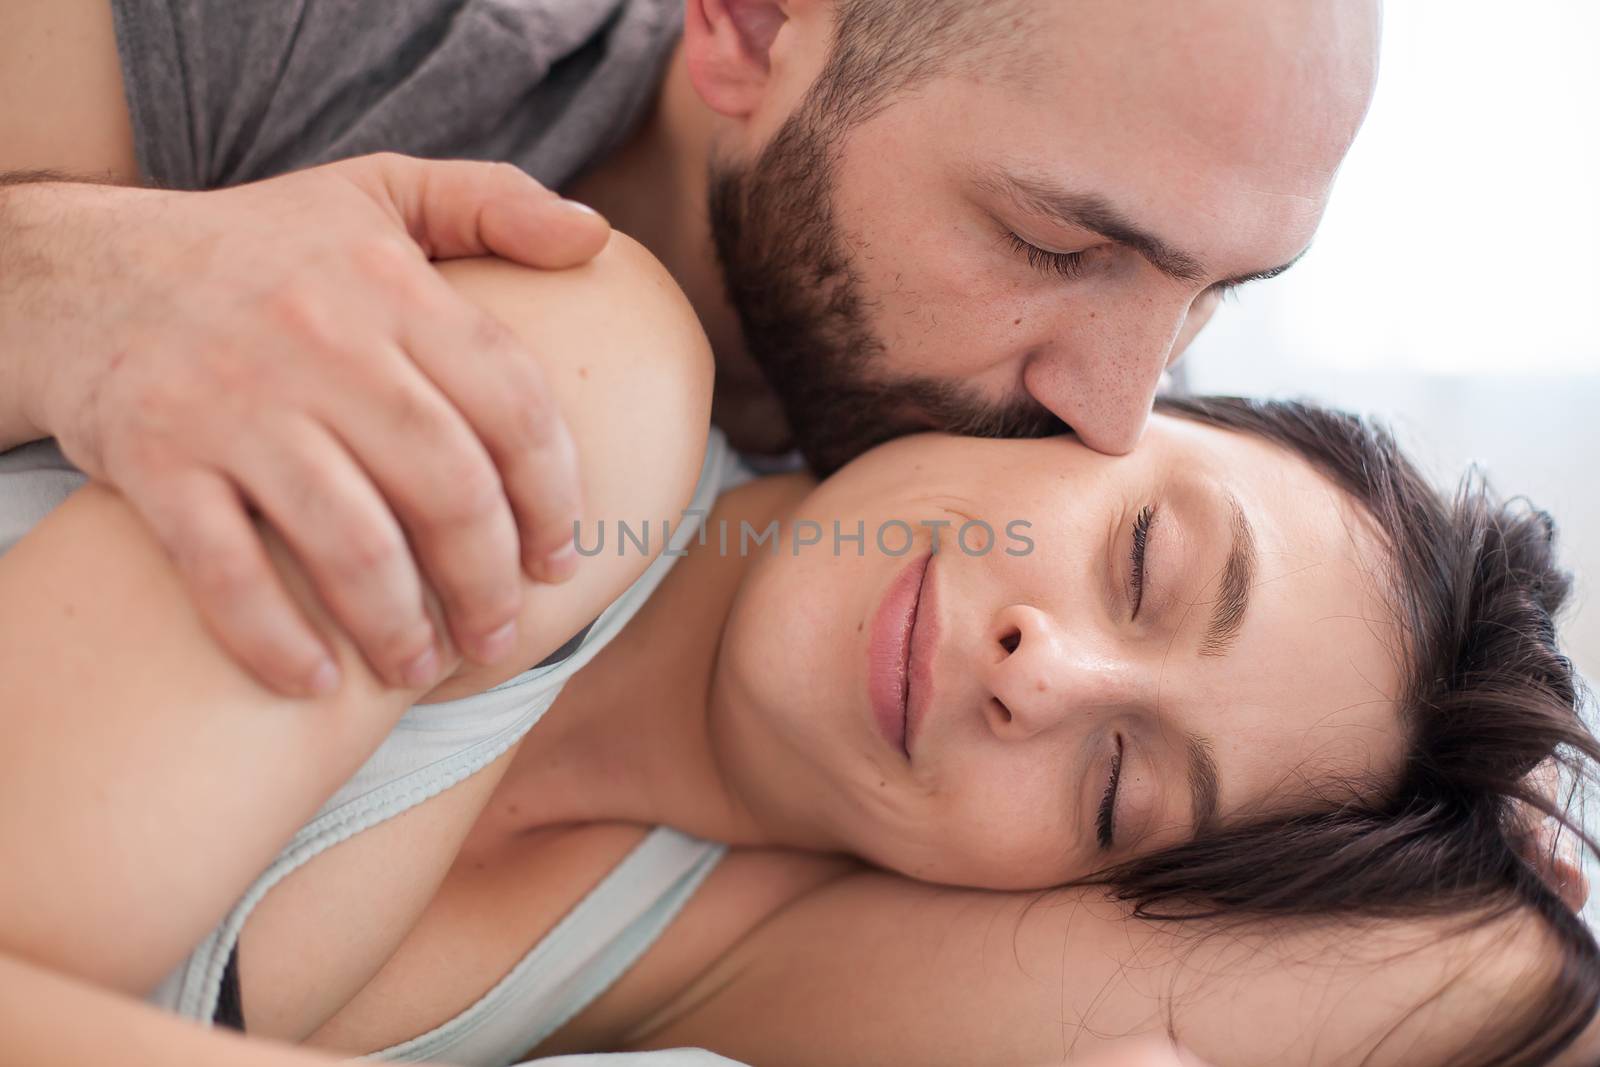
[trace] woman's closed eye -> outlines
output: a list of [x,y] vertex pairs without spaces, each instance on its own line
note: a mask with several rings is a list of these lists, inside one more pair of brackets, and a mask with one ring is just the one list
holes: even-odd
[[1081,275],[1084,269],[1084,251],[1060,252],[1047,250],[1034,245],[1013,232],[1008,231],[1005,236],[1013,249],[1023,256],[1031,267],[1042,273],[1068,278],[1075,278]]
[[1137,619],[1146,587],[1146,563],[1149,538],[1157,513],[1155,505],[1147,505],[1139,513],[1132,527],[1131,544],[1131,560],[1129,586],[1129,596],[1131,607],[1130,619]]
[[1116,751],[1111,760],[1107,784],[1098,809],[1096,822],[1097,840],[1102,851],[1108,851],[1112,848],[1115,838],[1115,820],[1116,802],[1121,780],[1123,748],[1123,741],[1120,735],[1116,738]]

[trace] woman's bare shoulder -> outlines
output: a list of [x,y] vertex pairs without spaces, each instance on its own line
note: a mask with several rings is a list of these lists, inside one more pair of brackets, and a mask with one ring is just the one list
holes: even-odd
[[[713,366],[709,346],[690,305],[664,268],[635,241],[614,232],[608,246],[591,263],[565,271],[539,271],[496,260],[464,260],[440,266],[451,284],[509,328],[540,363],[555,403],[575,442],[583,496],[580,521],[587,530],[600,520],[676,518],[693,494],[707,439]],[[624,555],[604,554],[583,560],[576,576],[560,586],[526,584],[520,654],[491,669],[468,666],[425,699],[446,699],[490,687],[542,658],[595,617],[641,573],[653,557],[645,552]]]

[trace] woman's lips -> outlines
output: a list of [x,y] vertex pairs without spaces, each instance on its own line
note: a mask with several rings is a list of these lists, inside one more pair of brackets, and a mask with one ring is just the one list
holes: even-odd
[[868,695],[874,719],[881,733],[895,751],[908,759],[907,736],[908,691],[912,680],[913,636],[916,626],[924,576],[932,557],[930,552],[914,560],[894,578],[873,618],[868,647]]
[[908,656],[907,714],[905,720],[904,746],[909,758],[923,721],[931,705],[934,693],[933,684],[934,663],[939,637],[937,575],[932,568],[936,561],[930,560],[924,570],[914,617],[912,635]]

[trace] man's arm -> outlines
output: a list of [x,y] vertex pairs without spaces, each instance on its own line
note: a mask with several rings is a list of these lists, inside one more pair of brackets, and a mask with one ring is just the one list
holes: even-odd
[[[131,992],[151,988],[224,912],[290,836],[360,764],[414,699],[464,695],[493,686],[557,648],[624,590],[650,562],[639,554],[599,556],[568,584],[526,587],[520,645],[504,668],[469,667],[430,694],[390,689],[365,669],[351,644],[321,613],[292,557],[269,537],[289,587],[344,661],[344,685],[330,697],[302,703],[264,690],[205,633],[170,563],[127,503],[103,486],[89,485],[70,497],[0,560],[0,857],[22,857],[0,876],[0,952]],[[692,312],[661,266],[620,234],[597,260],[567,272],[533,272],[493,260],[448,265],[449,284],[521,336],[538,331],[555,343],[550,361],[553,394],[584,446],[588,523],[620,514],[674,514],[691,498],[709,425],[710,351]]]
[[[309,626],[269,567],[250,514],[263,514],[303,563],[320,596],[378,674],[392,685],[426,684],[437,677],[442,636],[423,610],[423,586],[438,592],[452,643],[477,663],[496,662],[514,646],[520,572],[535,580],[560,581],[576,568],[569,538],[580,501],[572,443],[530,350],[442,283],[428,260],[490,254],[549,269],[584,262],[605,243],[605,221],[557,197],[508,164],[438,163],[376,155],[219,192],[192,193],[35,180],[45,170],[125,183],[135,179],[134,139],[106,0],[13,0],[0,6],[0,172],[14,179],[0,184],[0,447],[53,435],[74,464],[125,493],[178,565],[209,626],[235,656],[282,693],[326,692],[338,679],[329,648]],[[343,547],[354,544],[372,566],[342,569]],[[144,105],[184,107],[176,98]]]
[[[44,261],[28,255],[21,233],[27,222],[8,209],[10,187],[44,181],[67,181],[70,177],[130,185],[138,181],[132,130],[122,84],[110,9],[106,0],[13,0],[0,7],[0,258],[0,294],[17,284],[14,273],[44,268]],[[48,435],[28,411],[16,353],[0,347],[0,450]],[[75,131],[71,138],[62,137],[62,129]]]

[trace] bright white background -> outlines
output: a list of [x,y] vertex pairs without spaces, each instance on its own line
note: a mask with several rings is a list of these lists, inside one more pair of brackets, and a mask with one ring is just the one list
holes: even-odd
[[[1470,461],[1482,465],[1500,490],[1524,495],[1554,514],[1562,530],[1564,561],[1578,576],[1579,596],[1563,627],[1569,653],[1593,682],[1600,680],[1600,293],[1600,4],[1590,0],[1388,0],[1381,74],[1370,116],[1346,163],[1312,252],[1280,279],[1247,288],[1223,308],[1183,361],[1193,390],[1309,396],[1388,418],[1425,459],[1438,480],[1451,484]],[[1589,922],[1600,929],[1600,870],[1591,864]]]
[[1565,560],[1580,576],[1580,602],[1564,629],[1571,653],[1592,679],[1600,676],[1600,251],[1600,5],[1591,0],[1391,0],[1386,6],[1382,68],[1371,113],[1339,177],[1325,220],[1307,258],[1282,278],[1248,287],[1223,308],[1183,361],[1193,390],[1307,395],[1386,416],[1428,461],[1439,480],[1452,482],[1470,460],[1484,465],[1498,489],[1523,494],[1554,514],[1562,527]]

